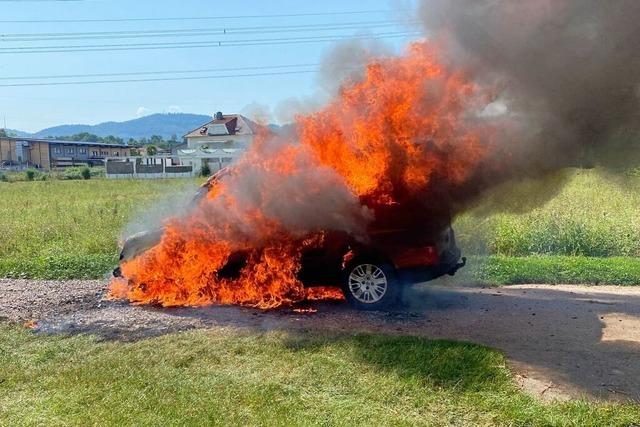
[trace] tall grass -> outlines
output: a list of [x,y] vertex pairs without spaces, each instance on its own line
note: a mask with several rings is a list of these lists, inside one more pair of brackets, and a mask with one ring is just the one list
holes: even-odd
[[539,182],[528,181],[503,186],[497,189],[479,205],[457,219],[455,226],[459,244],[469,253],[514,256],[543,255],[575,255],[597,257],[624,256],[633,257],[640,256],[640,176],[614,176],[600,170],[568,170]]

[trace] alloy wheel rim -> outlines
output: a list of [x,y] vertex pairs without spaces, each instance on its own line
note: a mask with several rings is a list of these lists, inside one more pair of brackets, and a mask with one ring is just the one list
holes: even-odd
[[372,304],[380,301],[386,293],[388,288],[388,283],[387,278],[382,269],[375,265],[369,264],[361,264],[353,268],[349,276],[348,286],[351,293],[355,299],[363,303]]

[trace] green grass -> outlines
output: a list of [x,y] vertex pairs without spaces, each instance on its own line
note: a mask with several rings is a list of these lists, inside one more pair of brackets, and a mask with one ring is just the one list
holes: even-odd
[[620,257],[601,258],[577,256],[543,256],[513,257],[496,255],[485,257],[473,256],[469,258],[467,266],[459,270],[452,282],[463,284],[475,284],[496,285],[536,283],[549,284],[640,285],[640,258]]
[[469,253],[480,255],[486,254],[512,256],[547,255],[561,255],[599,257],[640,257],[640,176],[632,174],[624,177],[612,175],[598,169],[586,170],[568,169],[540,181],[523,181],[517,184],[504,185],[494,190],[477,206],[457,219],[455,226],[459,245]]
[[[106,169],[102,166],[97,166],[88,168],[85,166],[77,166],[75,167],[69,167],[62,170],[48,171],[44,171],[36,169],[28,169],[25,171],[16,172],[12,171],[0,171],[0,181],[9,182],[34,181],[59,180],[78,180],[85,179],[80,172],[85,168],[89,170],[91,180],[92,179],[102,179],[105,177]],[[31,180],[29,177],[31,174]]]
[[186,180],[138,180],[114,181],[101,179],[85,181],[59,181],[0,183],[0,277],[73,278],[85,278],[100,277],[117,262],[117,241],[125,225],[136,215],[142,212],[154,202],[189,184],[193,185],[196,181]]
[[515,385],[501,353],[479,345],[417,338],[373,335],[320,335],[303,332],[297,334],[273,331],[259,334],[228,329],[204,330],[166,335],[130,343],[97,341],[93,336],[41,336],[17,327],[0,324],[0,424],[9,425],[415,425],[523,425],[627,426],[640,421],[640,407],[632,404],[591,403],[584,401],[543,404],[524,394]]
[[27,278],[57,280],[72,279],[98,279],[106,276],[118,263],[118,254],[60,254],[57,255],[0,258],[0,277],[7,278]]

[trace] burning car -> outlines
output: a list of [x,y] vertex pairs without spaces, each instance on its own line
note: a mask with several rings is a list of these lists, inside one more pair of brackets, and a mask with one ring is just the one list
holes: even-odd
[[[368,239],[360,239],[345,232],[331,231],[322,232],[296,242],[300,248],[300,268],[296,277],[305,287],[334,286],[339,285],[346,299],[355,307],[361,309],[383,309],[397,302],[405,285],[434,279],[446,274],[452,275],[467,262],[456,245],[454,233],[448,222],[425,224],[421,227],[409,226],[400,216],[407,211],[406,207],[399,211],[390,206],[376,211],[376,218],[367,231]],[[158,244],[162,238],[163,230],[157,229],[132,235],[124,242],[120,255],[121,264],[141,255]],[[238,279],[250,256],[249,252],[240,250],[232,253],[221,268],[215,273],[218,279]],[[192,204],[196,206],[215,190],[216,185],[229,171],[222,170],[211,177],[203,184],[194,197]],[[115,277],[123,277],[119,266],[113,273]]]

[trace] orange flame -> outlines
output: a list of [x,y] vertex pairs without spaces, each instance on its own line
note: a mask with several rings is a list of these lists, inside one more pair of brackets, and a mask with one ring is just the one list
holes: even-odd
[[[222,304],[238,304],[266,309],[294,303],[306,297],[337,297],[336,292],[310,291],[307,295],[298,277],[302,248],[318,244],[322,229],[305,229],[300,220],[284,221],[277,208],[292,203],[313,205],[315,196],[321,193],[324,187],[311,181],[304,198],[288,193],[285,186],[277,184],[312,169],[329,169],[346,191],[369,208],[383,205],[400,204],[418,198],[429,200],[430,191],[436,184],[453,188],[465,184],[488,151],[480,131],[465,124],[468,117],[487,100],[487,93],[465,77],[464,72],[452,69],[438,60],[437,47],[425,42],[411,44],[405,56],[375,60],[368,65],[361,80],[346,83],[333,101],[320,111],[296,118],[297,132],[295,139],[274,149],[268,147],[270,138],[264,134],[232,169],[231,177],[226,177],[211,187],[207,198],[186,217],[170,219],[165,225],[163,238],[157,246],[120,266],[126,281],[113,281],[110,295],[137,303],[156,303],[164,306]],[[257,181],[249,188],[240,188],[237,177],[255,170],[265,171],[277,178],[271,187]],[[247,260],[238,277],[232,279],[221,277],[221,270],[238,250],[246,253]],[[276,206],[271,210],[264,209],[265,205]],[[333,206],[323,206],[328,212]]]

